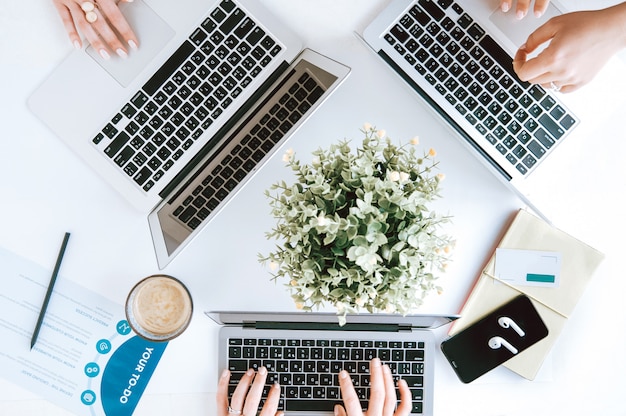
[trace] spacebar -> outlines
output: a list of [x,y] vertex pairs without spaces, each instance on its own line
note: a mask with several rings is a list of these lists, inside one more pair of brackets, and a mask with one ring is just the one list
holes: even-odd
[[331,400],[304,399],[300,400],[291,400],[287,399],[285,402],[285,411],[323,411],[332,412],[336,403],[335,401]]
[[188,41],[185,41],[168,59],[146,83],[143,87],[143,90],[150,95],[155,94],[165,82],[181,65],[191,54],[195,49],[194,45]]
[[495,61],[498,62],[503,69],[518,82],[526,88],[530,84],[526,82],[521,81],[518,77],[514,70],[513,65],[513,60],[509,54],[490,36],[486,35],[479,42],[480,46],[484,48]]

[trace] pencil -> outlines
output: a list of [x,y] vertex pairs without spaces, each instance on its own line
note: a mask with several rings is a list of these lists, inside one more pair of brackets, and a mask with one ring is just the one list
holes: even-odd
[[53,272],[51,276],[50,281],[44,299],[38,318],[31,340],[31,350],[36,343],[51,296],[61,264],[70,235],[70,233],[66,232],[59,252]]

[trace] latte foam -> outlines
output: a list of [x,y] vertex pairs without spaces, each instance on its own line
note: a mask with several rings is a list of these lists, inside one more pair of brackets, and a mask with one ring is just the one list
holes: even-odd
[[180,332],[185,329],[191,317],[192,311],[192,302],[188,292],[180,281],[166,276],[154,276],[144,280],[137,285],[129,297],[130,307],[132,313],[131,326],[137,326],[136,330],[139,334],[148,338],[165,338],[169,336],[175,336]]

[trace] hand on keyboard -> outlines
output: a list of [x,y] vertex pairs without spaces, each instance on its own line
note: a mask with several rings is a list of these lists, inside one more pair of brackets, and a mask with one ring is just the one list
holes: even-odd
[[[224,370],[218,382],[218,391],[216,396],[218,411],[218,416],[249,415],[257,415],[258,409],[263,393],[267,376],[267,369],[264,367],[260,367],[255,376],[254,370],[250,369],[242,376],[233,394],[230,405],[228,399],[228,388],[230,377],[230,371]],[[280,387],[277,382],[271,388],[259,416],[278,416],[283,415],[283,412],[277,412],[280,396]]]
[[[566,92],[572,92],[590,81],[611,57],[626,46],[626,39],[623,28],[626,23],[626,2],[603,10],[567,13],[553,18],[533,32],[517,53],[514,60],[514,68],[521,80]],[[546,42],[550,42],[548,47],[531,60],[527,58],[535,49]]]
[[405,380],[400,379],[398,383],[398,388],[400,392],[400,403],[396,409],[397,399],[396,392],[393,379],[388,365],[382,365],[379,359],[375,358],[370,363],[370,377],[371,381],[370,390],[370,398],[367,412],[362,410],[360,401],[352,383],[350,376],[345,370],[341,371],[339,378],[344,405],[335,405],[335,416],[407,416],[411,411],[412,405],[411,400],[411,392]]
[[[334,409],[335,415],[340,416],[408,416],[412,409],[412,394],[405,379],[399,379],[397,387],[400,393],[400,403],[398,403],[394,381],[388,365],[382,365],[380,359],[374,358],[370,363],[370,392],[367,412],[362,410],[360,398],[355,389],[349,373],[344,370],[339,373],[339,382],[344,405],[337,404]],[[251,368],[243,374],[236,387],[229,404],[229,383],[231,376],[230,370],[224,370],[218,382],[217,402],[218,416],[229,416],[238,415],[243,416],[256,415],[263,396],[268,395],[258,416],[282,416],[283,412],[278,410],[281,397],[281,389],[278,383],[273,384],[269,390],[266,384],[268,373],[266,367],[261,366],[256,374]],[[328,399],[332,407],[333,399]]]
[[[527,14],[532,0],[517,0],[515,12],[518,19],[524,18]],[[549,4],[549,0],[535,0],[534,4],[533,13],[536,17],[540,17],[545,11]],[[508,12],[512,6],[513,0],[500,0],[500,6],[503,12]]]
[[[110,59],[110,52],[114,53],[121,57],[127,57],[129,47],[133,49],[137,48],[138,42],[136,36],[121,12],[114,0],[52,0],[63,22],[65,28],[75,48],[80,49],[82,45],[79,30],[104,59]],[[120,1],[132,2],[132,0],[122,0]]]

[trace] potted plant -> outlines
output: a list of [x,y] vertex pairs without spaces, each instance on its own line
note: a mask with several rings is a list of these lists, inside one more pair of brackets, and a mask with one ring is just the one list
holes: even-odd
[[395,146],[383,131],[366,124],[362,131],[365,136],[360,147],[353,152],[348,141],[344,140],[325,149],[315,150],[311,164],[301,163],[289,149],[283,158],[295,174],[296,180],[292,185],[282,181],[273,185],[267,192],[272,214],[277,220],[276,228],[266,234],[267,238],[279,240],[275,250],[267,255],[259,255],[262,263],[268,265],[275,279],[284,278],[297,307],[309,311],[328,303],[336,308],[341,324],[345,323],[345,314],[361,311],[408,314],[419,307],[425,295],[440,288],[436,286],[437,272],[443,271],[448,263],[452,242],[450,237],[442,233],[442,227],[449,219],[430,210],[428,204],[439,197],[439,188],[444,175],[435,173],[437,165],[433,148],[418,156],[418,138],[403,146]]

